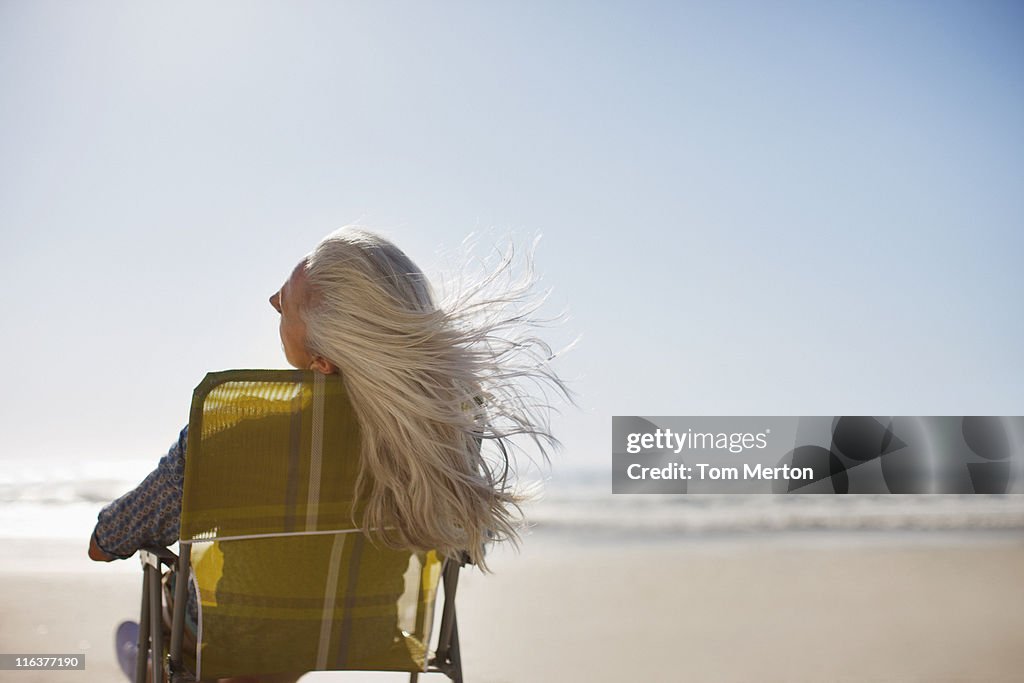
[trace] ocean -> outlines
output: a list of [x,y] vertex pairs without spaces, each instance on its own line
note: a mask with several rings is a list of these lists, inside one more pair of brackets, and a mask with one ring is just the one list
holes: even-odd
[[[1024,534],[1024,495],[773,495],[769,494],[727,495],[612,495],[610,473],[601,470],[556,470],[552,475],[531,484],[532,497],[524,506],[527,523],[536,530],[576,536],[601,535],[659,537],[703,537],[721,535],[832,531],[912,532],[917,531],[997,531]],[[0,538],[87,539],[102,506],[137,485],[156,463],[145,459],[48,463],[6,459],[0,477]]]

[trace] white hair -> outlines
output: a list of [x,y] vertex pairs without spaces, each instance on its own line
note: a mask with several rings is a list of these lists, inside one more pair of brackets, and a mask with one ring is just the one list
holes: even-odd
[[[305,261],[310,296],[303,309],[309,351],[332,362],[341,372],[362,430],[362,457],[356,492],[364,510],[360,525],[390,548],[436,549],[449,558],[467,552],[474,563],[486,570],[484,547],[488,540],[518,540],[519,498],[510,480],[510,437],[528,436],[544,460],[557,441],[550,432],[548,391],[570,398],[569,392],[549,363],[555,354],[534,332],[540,322],[533,317],[542,300],[534,294],[532,271],[524,282],[512,282],[513,250],[509,250],[487,276],[455,292],[444,304],[436,305],[426,276],[398,247],[380,236],[357,227],[346,227],[324,238]],[[481,443],[495,443],[496,449],[481,449]]]

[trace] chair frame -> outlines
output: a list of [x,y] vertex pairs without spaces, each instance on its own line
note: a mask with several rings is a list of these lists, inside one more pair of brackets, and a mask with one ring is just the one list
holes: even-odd
[[[190,567],[191,543],[180,545],[180,557],[168,548],[148,546],[139,550],[143,573],[143,583],[135,679],[137,683],[147,683],[147,673],[151,675],[148,681],[155,683],[197,683],[194,675],[183,665],[182,652],[185,623],[185,607],[187,603]],[[455,600],[460,568],[469,562],[468,554],[463,553],[458,560],[445,559],[442,572],[444,599],[438,645],[424,672],[410,672],[410,683],[417,683],[420,673],[442,673],[455,683],[463,683],[462,667],[455,607]],[[161,565],[166,565],[169,569],[178,573],[175,589],[169,653],[163,662],[158,654],[150,659],[150,653],[163,653],[163,598]]]

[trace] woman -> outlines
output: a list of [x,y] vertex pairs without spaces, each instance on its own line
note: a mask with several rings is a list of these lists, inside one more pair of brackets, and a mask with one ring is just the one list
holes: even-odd
[[[546,388],[568,396],[563,383],[550,368],[551,347],[530,333],[537,302],[529,303],[530,283],[511,285],[511,253],[482,281],[444,305],[435,304],[427,278],[399,248],[376,234],[351,226],[327,236],[295,269],[269,302],[280,314],[280,335],[287,361],[296,368],[342,374],[364,437],[357,495],[366,502],[363,529],[383,529],[372,536],[388,547],[417,550],[435,549],[451,558],[467,551],[472,561],[486,571],[484,548],[487,540],[516,539],[517,497],[509,483],[509,438],[524,434],[533,440],[543,458],[554,441],[546,419],[548,406],[524,391],[530,385],[546,400]],[[169,545],[177,541],[187,428],[153,473],[140,486],[102,509],[90,544],[89,557],[100,562],[127,557],[146,544]],[[487,461],[487,442],[496,443],[500,469]]]

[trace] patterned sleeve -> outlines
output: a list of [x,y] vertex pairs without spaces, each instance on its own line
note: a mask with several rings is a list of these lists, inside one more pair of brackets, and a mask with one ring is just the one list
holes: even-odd
[[123,559],[132,556],[141,546],[150,545],[169,546],[178,541],[187,434],[187,426],[181,432],[177,441],[161,459],[157,467],[134,489],[109,504],[100,511],[94,534],[98,546],[107,553]]

